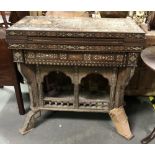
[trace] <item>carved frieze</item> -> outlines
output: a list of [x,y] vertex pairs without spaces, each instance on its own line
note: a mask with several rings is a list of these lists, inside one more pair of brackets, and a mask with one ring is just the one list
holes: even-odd
[[45,37],[43,36],[48,37],[48,36],[51,37],[67,37],[80,38],[78,37],[85,38],[130,38],[134,39],[136,38],[140,39],[144,39],[144,35],[143,34],[129,33],[117,33],[101,32],[58,32],[42,31],[12,31],[14,30],[7,32],[7,36],[36,36]]
[[68,66],[72,65],[76,66],[120,66],[136,66],[137,59],[138,55],[137,53],[112,53],[96,54],[90,53],[92,54],[76,53],[64,53],[58,52],[52,53],[48,52],[44,52],[28,51],[30,52],[25,51],[24,53],[25,63],[30,64],[35,64],[54,65],[63,65]]
[[52,45],[48,44],[50,45],[44,44],[12,44],[8,46],[10,47],[8,48],[13,49],[28,49],[32,50],[31,49],[35,50],[35,49],[39,50],[43,49],[41,50],[54,50],[71,51],[86,51],[84,52],[91,51],[100,51],[101,53],[105,51],[110,51],[108,52],[114,51],[112,52],[116,51],[120,52],[129,51],[139,51],[139,52],[144,48],[141,46],[126,46],[128,47],[122,46],[109,46],[111,45],[107,46],[93,46],[85,45],[87,46],[73,45]]

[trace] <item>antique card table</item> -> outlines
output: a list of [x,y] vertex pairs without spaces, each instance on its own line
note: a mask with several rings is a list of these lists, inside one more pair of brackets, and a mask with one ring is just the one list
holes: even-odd
[[30,131],[34,126],[36,118],[40,116],[42,110],[64,111],[85,112],[104,112],[109,114],[116,128],[117,132],[129,140],[133,136],[130,130],[126,114],[123,107],[124,103],[124,90],[134,73],[134,70],[137,64],[137,60],[142,49],[143,49],[145,36],[144,32],[136,25],[132,19],[128,18],[102,18],[98,19],[88,18],[69,18],[35,17],[28,16],[22,19],[7,30],[7,39],[14,56],[14,62],[17,62],[20,71],[27,80],[29,88],[31,103],[31,110],[27,115],[24,125],[20,132],[24,134]]

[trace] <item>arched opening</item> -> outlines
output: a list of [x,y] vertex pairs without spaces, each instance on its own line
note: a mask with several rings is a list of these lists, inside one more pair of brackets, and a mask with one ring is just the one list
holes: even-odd
[[107,79],[102,76],[102,75],[95,73],[90,73],[92,74],[88,74],[86,77],[82,78],[80,85],[80,96],[85,97],[83,98],[94,99],[100,99],[110,95],[110,87]]
[[43,84],[43,93],[45,97],[65,97],[70,96],[74,94],[74,85],[73,85],[70,77],[66,76],[67,75],[62,72],[58,71],[53,71],[48,74],[48,75],[44,77]]

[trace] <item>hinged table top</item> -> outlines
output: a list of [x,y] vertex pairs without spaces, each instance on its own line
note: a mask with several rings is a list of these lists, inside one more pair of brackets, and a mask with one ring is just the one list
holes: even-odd
[[139,28],[139,27],[132,19],[128,18],[101,18],[97,19],[91,18],[57,18],[41,16],[27,16],[9,28],[8,30],[14,30],[27,31],[25,30],[32,31],[57,31],[64,31],[83,32],[113,32],[132,33],[144,33],[142,29]]

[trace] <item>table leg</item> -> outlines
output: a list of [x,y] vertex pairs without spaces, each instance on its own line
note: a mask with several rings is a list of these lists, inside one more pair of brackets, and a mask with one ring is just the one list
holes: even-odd
[[128,139],[131,139],[133,136],[133,134],[131,133],[127,117],[123,107],[124,103],[124,93],[125,89],[128,84],[134,73],[134,69],[132,66],[131,68],[127,68],[119,69],[118,74],[116,87],[115,100],[115,105],[114,109],[111,109],[111,111],[109,113],[112,120],[115,126],[118,133]]
[[41,116],[41,111],[39,110],[32,110],[30,111],[29,111],[26,117],[23,127],[20,129],[19,130],[20,133],[24,135],[25,134],[26,134],[32,130],[35,126],[35,122],[37,118]]
[[23,76],[24,76],[27,81],[28,86],[29,90],[30,98],[31,106],[29,106],[33,108],[32,109],[36,107],[38,107],[39,101],[38,90],[36,77],[35,72],[36,68],[31,66],[32,67],[29,67],[24,64],[20,64],[19,69],[19,70]]
[[120,108],[115,108],[110,111],[109,114],[115,126],[118,133],[128,139],[131,139],[133,136],[133,134],[131,133],[127,117],[125,111],[123,107],[118,107]]
[[37,85],[35,71],[36,69],[34,67],[30,67],[23,64],[20,64],[19,69],[19,70],[24,77],[26,78],[29,89],[31,105],[30,107],[31,109],[28,113],[25,120],[23,127],[19,130],[22,135],[23,133],[23,135],[27,133],[33,129],[35,124],[36,118],[37,118],[41,116],[41,110],[38,109],[39,100],[38,93]]
[[14,71],[13,69],[14,75],[14,87],[17,101],[18,109],[19,109],[19,113],[20,115],[24,115],[25,114],[25,110],[23,101],[21,89],[20,84],[20,78],[19,80],[18,72],[16,64],[13,63],[14,67]]

